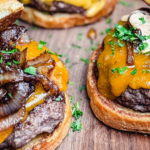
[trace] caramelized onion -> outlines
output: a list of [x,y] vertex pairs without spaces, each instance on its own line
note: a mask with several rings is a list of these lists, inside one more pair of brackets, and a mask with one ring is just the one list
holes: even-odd
[[18,41],[17,40],[17,45],[25,45],[31,42],[29,37],[27,33],[25,32],[26,33],[22,33]]
[[11,127],[15,126],[16,124],[20,122],[20,121],[23,117],[25,113],[25,109],[23,106],[21,109],[18,109],[20,110],[16,113],[8,116],[4,118],[1,118],[0,121],[0,132],[2,132],[10,128]]
[[1,74],[0,75],[0,85],[4,85],[5,83],[12,82],[16,82],[23,81],[23,74],[21,70],[19,69],[16,70],[5,72]]
[[27,58],[26,60],[27,52],[27,48],[26,48],[21,52],[20,59],[20,66],[23,70],[24,69],[26,64],[27,64]]
[[25,104],[28,93],[29,84],[27,83],[22,82],[18,83],[12,84],[7,85],[7,89],[10,94],[11,92],[12,97],[9,97],[7,100],[7,102],[3,103],[0,104],[0,118],[2,118],[14,113],[15,113]]

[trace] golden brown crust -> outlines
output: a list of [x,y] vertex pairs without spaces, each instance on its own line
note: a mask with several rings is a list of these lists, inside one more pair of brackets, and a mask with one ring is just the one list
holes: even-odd
[[150,0],[143,0],[149,5],[150,5]]
[[63,139],[64,139],[68,132],[70,127],[72,115],[70,104],[67,94],[65,92],[65,99],[66,103],[65,110],[65,116],[63,122],[59,124],[59,125],[54,131],[52,134],[49,134],[47,133],[39,135],[35,138],[29,143],[25,146],[20,149],[17,150],[55,150],[61,143]]
[[94,65],[93,60],[97,60],[102,51],[102,46],[99,46],[93,53],[91,58],[90,61],[88,70],[87,81],[87,90],[91,101],[90,102],[92,109],[97,118],[105,124],[109,126],[120,130],[137,132],[144,133],[150,133],[150,113],[144,113],[136,112],[130,109],[124,107],[118,104],[114,101],[113,100],[109,100],[102,96],[99,92],[97,88],[97,82],[96,78],[94,74]]
[[88,18],[88,17],[78,14],[71,15],[69,14],[58,14],[53,15],[45,14],[39,11],[29,7],[25,7],[25,8],[21,16],[21,19],[30,23],[33,23],[39,26],[46,28],[69,28],[74,26],[78,26],[87,24],[92,23],[98,20],[102,17],[108,15],[113,9],[117,1],[118,0],[107,0],[107,2],[105,6],[98,14],[93,17]]

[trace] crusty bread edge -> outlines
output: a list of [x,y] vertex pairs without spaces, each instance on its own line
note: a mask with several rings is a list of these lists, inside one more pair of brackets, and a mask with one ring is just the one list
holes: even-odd
[[68,132],[70,128],[71,121],[72,115],[71,109],[70,102],[68,98],[67,93],[65,93],[65,100],[66,104],[65,109],[65,116],[63,122],[59,124],[59,126],[55,129],[53,133],[49,135],[46,134],[48,133],[42,134],[40,135],[35,138],[29,143],[25,146],[20,149],[17,150],[55,150],[61,143],[63,139],[64,139]]
[[150,5],[150,0],[143,0],[149,5]]
[[102,17],[107,15],[112,12],[112,11],[114,8],[117,1],[118,0],[107,0],[107,2],[104,8],[97,14],[93,17],[88,18],[88,17],[78,14],[69,14],[63,15],[65,14],[55,15],[51,15],[45,14],[35,9],[28,7],[25,6],[25,8],[21,16],[21,19],[30,23],[32,23],[45,28],[68,28],[76,26],[79,26],[92,23],[98,20]]
[[90,60],[87,77],[87,88],[88,94],[90,98],[90,104],[93,111],[96,117],[105,124],[113,128],[121,130],[128,131],[144,133],[150,133],[150,113],[144,113],[136,112],[130,109],[124,107],[118,104],[114,101],[113,100],[109,100],[102,96],[99,92],[97,88],[97,81],[94,72],[94,65],[93,60],[97,60],[102,51],[102,46],[100,45],[93,53],[91,58]]

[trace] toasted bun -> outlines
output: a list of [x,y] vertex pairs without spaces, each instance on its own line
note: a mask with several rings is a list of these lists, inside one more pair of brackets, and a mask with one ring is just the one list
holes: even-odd
[[150,5],[150,0],[143,0],[149,5]]
[[121,130],[127,131],[131,131],[143,133],[150,133],[150,113],[146,113],[136,112],[132,110],[122,106],[118,104],[113,100],[109,100],[102,96],[99,92],[97,88],[97,81],[94,72],[94,66],[97,64],[93,63],[93,60],[97,60],[102,51],[102,46],[99,46],[93,53],[91,58],[90,61],[88,70],[87,81],[87,89],[90,100],[91,107],[93,111],[97,118],[105,124],[111,127]]
[[0,30],[1,30],[5,29],[8,25],[12,24],[15,20],[19,18],[23,10],[23,5],[16,0],[0,0]]
[[70,104],[67,94],[65,92],[65,100],[66,104],[65,109],[65,116],[63,122],[56,128],[52,134],[49,134],[47,133],[39,135],[31,141],[25,146],[20,149],[17,150],[55,150],[61,143],[63,139],[64,139],[68,132],[70,127],[72,115]]
[[82,15],[78,14],[63,14],[63,13],[51,15],[47,14],[45,14],[35,9],[29,7],[25,7],[25,8],[21,16],[21,19],[30,23],[32,23],[45,28],[69,28],[74,26],[78,26],[87,24],[92,23],[96,21],[102,17],[108,15],[113,9],[117,1],[118,0],[107,0],[107,2],[105,6],[98,14],[93,17],[88,18]]

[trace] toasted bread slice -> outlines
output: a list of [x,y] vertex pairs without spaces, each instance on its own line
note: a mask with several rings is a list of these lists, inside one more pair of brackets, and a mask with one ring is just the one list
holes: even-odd
[[23,5],[16,0],[0,0],[0,30],[1,30],[5,29],[8,25],[12,24],[15,20],[19,18],[23,10]]
[[143,0],[149,5],[150,5],[150,0]]

